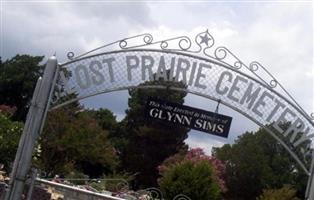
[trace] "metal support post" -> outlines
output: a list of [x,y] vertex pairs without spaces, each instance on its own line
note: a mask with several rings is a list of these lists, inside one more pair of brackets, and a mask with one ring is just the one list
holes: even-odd
[[306,190],[306,194],[305,196],[306,200],[314,200],[314,153],[312,153],[312,160],[311,165],[309,178]]
[[30,183],[29,185],[29,189],[27,195],[27,200],[31,200],[32,198],[33,191],[35,184],[35,183],[37,176],[37,169],[33,168],[32,171]]
[[39,135],[45,119],[49,106],[56,79],[58,72],[58,68],[56,56],[52,56],[47,62],[42,79],[38,81],[34,92],[31,104],[26,120],[22,135],[19,144],[12,171],[10,177],[10,181],[8,190],[6,194],[6,200],[20,200],[22,196],[27,174],[29,171],[31,164],[32,155],[34,147]]

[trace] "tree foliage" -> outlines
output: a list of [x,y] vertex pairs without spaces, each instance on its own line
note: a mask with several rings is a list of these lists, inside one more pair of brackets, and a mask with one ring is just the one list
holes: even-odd
[[263,190],[263,193],[256,199],[259,200],[300,200],[297,196],[296,198],[296,193],[297,191],[290,186],[285,186],[279,189],[269,189]]
[[[10,169],[11,163],[13,163],[18,146],[20,137],[22,135],[23,127],[23,123],[19,122],[12,121],[10,118],[11,113],[10,112],[11,108],[7,106],[1,105],[0,108],[0,163],[4,164],[4,168],[7,172],[11,171],[8,169]],[[8,109],[3,109],[6,108]]]
[[24,121],[29,107],[31,98],[38,78],[42,72],[43,66],[40,64],[43,59],[43,56],[17,55],[12,58],[1,63],[0,70],[0,104],[4,104],[17,107],[17,111],[12,118],[15,120],[19,120]]
[[[175,194],[182,193],[187,195],[194,199],[215,199],[227,188],[226,198],[237,200],[252,200],[261,195],[258,200],[271,199],[295,199],[295,194],[301,198],[304,193],[307,177],[297,165],[284,148],[262,128],[255,133],[248,132],[238,137],[234,144],[227,144],[220,148],[213,148],[214,157],[208,158],[200,151],[187,152],[187,146],[184,142],[187,136],[189,129],[155,120],[148,120],[144,113],[148,96],[182,104],[187,93],[165,89],[129,89],[128,107],[124,121],[118,123],[112,112],[105,109],[84,111],[78,102],[50,112],[34,158],[36,165],[52,176],[56,174],[69,175],[76,173],[83,176],[98,177],[108,174],[114,174],[119,163],[118,156],[121,160],[120,171],[126,170],[131,174],[136,174],[134,181],[135,188],[157,186],[157,178],[162,176],[159,183],[161,188],[166,192],[169,198]],[[23,124],[12,120],[25,120],[37,79],[42,73],[42,56],[18,55],[3,62],[0,58],[0,114],[0,163],[5,164],[6,171],[14,159],[20,136],[22,132]],[[184,84],[161,80],[151,81],[138,85],[143,87],[158,85],[169,87],[186,88]],[[295,189],[284,187],[285,184],[289,184]],[[12,105],[18,109],[15,113]],[[224,161],[224,165],[219,160]]]
[[85,112],[89,112],[94,119],[97,120],[98,124],[105,130],[111,130],[115,129],[118,123],[117,124],[116,116],[114,116],[113,112],[107,109],[99,108],[101,109],[95,110],[89,110]]
[[72,171],[79,171],[92,177],[98,177],[105,173],[112,173],[115,169],[118,163],[118,159],[115,150],[110,143],[108,139],[108,131],[101,128],[96,120],[92,117],[90,113],[85,111],[76,111],[72,108],[64,107],[49,113],[46,125],[40,140],[40,154],[37,162],[40,167],[51,175],[56,174],[66,174]]
[[263,129],[259,129],[256,133],[248,132],[238,137],[238,138],[233,145],[227,144],[219,148],[213,148],[213,155],[226,163],[226,182],[228,190],[227,198],[236,199],[254,199],[261,194],[263,189],[272,188],[281,188],[286,184],[290,184],[296,187],[299,195],[303,195],[307,179],[302,170],[298,168],[296,164],[290,155],[281,144],[280,144]]
[[[125,125],[124,128],[127,141],[125,142],[126,146],[123,150],[122,155],[123,166],[131,173],[137,173],[134,183],[135,188],[157,186],[158,171],[157,168],[165,159],[172,155],[173,155],[183,148],[187,148],[184,141],[187,137],[187,133],[189,129],[170,124],[156,120],[148,120],[145,114],[145,107],[148,97],[156,97],[165,100],[175,102],[182,104],[186,95],[186,92],[176,92],[168,90],[148,89],[133,89],[129,91],[130,97],[128,101],[129,108],[126,112],[127,114],[124,120]],[[185,87],[183,83],[176,83],[159,80],[161,81],[152,81],[141,84],[140,86],[146,86],[159,85],[172,86],[176,84],[175,86],[183,88]]]
[[162,191],[166,198],[167,199],[173,199],[176,195],[182,194],[187,196],[192,199],[209,199],[214,200],[219,198],[221,193],[222,192],[226,191],[224,180],[224,166],[222,162],[213,157],[207,156],[204,154],[203,150],[199,149],[193,149],[185,154],[181,152],[171,157],[164,161],[163,165],[159,166],[159,171],[162,177],[159,180],[159,184]]

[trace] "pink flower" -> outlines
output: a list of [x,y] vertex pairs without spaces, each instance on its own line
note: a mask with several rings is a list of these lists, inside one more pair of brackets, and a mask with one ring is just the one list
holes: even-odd
[[2,104],[0,106],[0,113],[2,113],[7,114],[11,116],[12,115],[16,112],[17,108],[14,106],[10,106]]
[[227,190],[225,182],[225,170],[226,168],[224,163],[215,157],[206,155],[202,148],[193,148],[188,151],[185,155],[177,154],[165,160],[162,165],[158,166],[159,173],[162,174],[170,167],[179,163],[182,161],[187,160],[191,161],[196,164],[197,163],[201,161],[206,161],[210,162],[213,167],[214,171],[214,177],[219,185],[222,192],[226,192]]

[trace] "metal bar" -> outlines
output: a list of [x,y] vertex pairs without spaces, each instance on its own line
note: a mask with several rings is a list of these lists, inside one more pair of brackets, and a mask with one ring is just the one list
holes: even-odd
[[[258,68],[256,70],[252,70],[234,54],[226,47],[218,47],[214,49],[214,55],[207,54],[205,50],[210,48],[214,45],[215,41],[214,37],[210,34],[209,34],[208,30],[195,35],[195,41],[199,48],[198,50],[191,50],[192,42],[190,37],[184,36],[180,36],[157,41],[153,41],[153,36],[148,33],[141,34],[126,38],[107,44],[101,46],[84,53],[74,58],[74,52],[68,52],[72,54],[70,57],[68,53],[68,59],[73,60],[84,59],[88,57],[87,55],[104,48],[110,46],[114,44],[119,44],[120,49],[125,50],[137,50],[143,47],[152,46],[160,43],[160,49],[156,50],[168,52],[187,53],[191,54],[192,53],[199,53],[203,50],[203,55],[216,60],[218,60],[229,65],[231,64],[223,61],[227,55],[230,55],[240,63],[240,68],[243,66],[247,68],[252,74],[267,85],[269,86],[268,81],[265,81],[259,74],[255,72]],[[307,114],[294,98],[290,94],[279,82],[268,70],[259,63],[254,61],[250,65],[254,63],[261,67],[264,72],[273,80],[270,81],[275,81],[276,85],[278,84],[283,91],[295,104],[306,116]],[[199,35],[204,33],[209,36],[213,43],[209,46],[203,49],[200,43],[197,42],[197,37],[201,37]],[[178,47],[174,49],[168,49],[168,42],[173,40],[178,40]],[[143,42],[133,45],[128,45],[128,41],[135,38],[142,39]],[[223,51],[225,55],[223,58],[219,58],[216,53],[216,50]],[[181,46],[182,40],[190,45],[185,48]],[[163,46],[164,43],[167,46]]]
[[48,101],[46,108],[44,112],[44,117],[43,117],[40,129],[40,134],[43,130],[46,119],[47,115],[47,113],[49,110],[51,106],[51,101],[53,94],[57,79],[59,75],[59,72],[60,68],[58,64],[57,67],[53,80],[52,85],[52,86],[51,90],[49,94]]
[[[309,171],[301,161],[296,154],[292,152],[288,146],[272,131],[264,125],[259,122],[246,113],[241,110],[241,109],[237,108],[234,106],[212,96],[192,91],[188,89],[179,88],[173,87],[168,88],[168,89],[176,91],[180,91],[189,93],[209,99],[216,101],[220,101],[220,103],[232,109],[241,114],[252,121],[259,126],[266,129],[266,131],[280,143],[288,152],[299,165],[307,175],[309,175]],[[94,95],[89,95],[72,100],[51,108],[51,110],[53,110],[59,108],[77,100],[83,99],[92,96],[103,93],[108,93],[114,91],[122,90],[126,89],[139,88],[146,89],[150,88],[159,89],[167,89],[167,87],[165,86],[159,85],[155,85],[153,86],[142,86],[138,87],[136,86],[122,87],[93,94]]]
[[312,154],[311,164],[310,166],[309,175],[307,183],[307,185],[305,193],[305,199],[308,199],[309,195],[309,192],[311,191],[309,191],[311,183],[311,179],[313,172],[314,158],[314,154]]
[[126,200],[118,197],[115,197],[108,195],[94,192],[86,190],[71,186],[58,183],[50,181],[45,180],[43,179],[37,178],[36,181],[42,184],[48,185],[53,187],[57,187],[66,189],[78,192],[85,194],[87,194],[91,195],[95,197],[103,197],[109,200]]
[[34,187],[37,174],[37,169],[33,168],[32,171],[31,181],[29,187],[28,193],[27,196],[27,200],[31,200],[32,199],[32,195]]
[[[25,123],[23,133],[20,139],[19,144],[15,158],[15,159],[12,170],[10,174],[10,178],[9,182],[8,187],[6,190],[5,200],[8,200],[9,198],[9,197],[14,179],[13,177],[15,177],[18,163],[17,161],[20,160],[21,154],[25,144],[25,142],[26,132],[24,135],[24,130],[27,130],[29,125],[29,123]],[[31,106],[27,115],[26,122],[29,121],[30,113],[34,112],[33,111],[33,107],[32,105],[35,104],[36,99],[38,95],[39,90],[41,83],[42,78],[40,76],[37,81],[36,85],[31,102],[31,105]]]
[[43,120],[46,114],[47,106],[49,106],[49,97],[51,92],[54,88],[54,78],[57,71],[57,60],[55,56],[49,58],[47,62],[42,80],[38,90],[38,93],[33,95],[33,101],[29,110],[27,118],[23,132],[22,140],[19,144],[18,151],[20,154],[16,156],[14,166],[15,171],[11,175],[11,186],[6,197],[6,200],[20,200],[22,195],[26,177],[30,167],[33,150],[37,139],[40,134],[40,130],[42,126]]
[[308,179],[305,195],[305,199],[308,200],[314,200],[314,153],[312,153],[312,159],[310,171],[310,175]]
[[[298,111],[310,124],[314,126],[314,122],[308,114],[301,109],[290,100],[285,96],[280,93],[273,88],[271,88],[266,84],[260,80],[248,74],[238,70],[229,64],[223,61],[215,59],[214,57],[207,57],[209,58],[199,56],[197,55],[188,54],[188,52],[183,52],[164,50],[152,49],[148,49],[142,48],[144,49],[130,49],[118,50],[107,52],[105,52],[80,58],[66,62],[60,64],[60,67],[65,67],[70,64],[79,61],[89,58],[95,57],[97,56],[129,52],[146,52],[144,51],[152,52],[167,53],[177,55],[187,56],[191,58],[197,59],[212,63],[232,71],[252,80],[265,87],[272,92],[277,95],[286,102]],[[90,95],[94,97],[94,94]]]
[[310,191],[309,198],[307,199],[312,200],[314,200],[314,177],[312,173],[311,180],[311,184],[309,190]]

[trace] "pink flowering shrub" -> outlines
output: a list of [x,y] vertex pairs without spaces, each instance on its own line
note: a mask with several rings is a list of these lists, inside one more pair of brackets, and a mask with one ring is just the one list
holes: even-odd
[[2,104],[0,106],[0,113],[2,113],[6,115],[11,116],[16,112],[17,108],[14,106],[10,106]]
[[[182,191],[186,191],[187,194],[189,191],[195,191],[195,194],[192,192],[190,197],[191,199],[193,195],[197,195],[201,193],[211,195],[211,199],[216,199],[213,197],[217,197],[217,193],[223,193],[227,190],[225,182],[225,166],[223,162],[212,156],[207,156],[201,148],[194,148],[185,153],[181,152],[165,160],[162,165],[158,166],[159,173],[161,177],[158,181],[161,188],[165,193],[170,193]],[[186,189],[175,188],[174,186],[179,187],[181,186]],[[194,188],[193,190],[189,190],[188,188]],[[202,189],[202,183],[206,183],[204,184]],[[187,184],[191,184],[190,186],[186,186]],[[174,187],[170,190],[169,187]],[[214,195],[209,193],[216,193]],[[196,198],[195,196],[192,198]],[[188,177],[193,176],[195,177]]]

